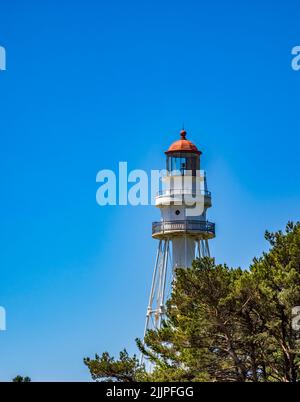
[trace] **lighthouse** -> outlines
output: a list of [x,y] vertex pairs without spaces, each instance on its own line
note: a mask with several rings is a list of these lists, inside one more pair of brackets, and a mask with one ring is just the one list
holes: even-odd
[[176,267],[189,268],[196,257],[210,257],[209,240],[215,237],[215,224],[207,220],[207,211],[212,205],[211,193],[207,187],[206,175],[201,168],[201,157],[202,153],[192,142],[188,140],[186,130],[181,130],[180,138],[171,145],[166,152],[166,170],[162,179],[163,187],[156,196],[155,205],[160,210],[161,218],[159,222],[152,222],[152,237],[158,241],[158,245],[146,318],[144,335],[150,329],[159,329],[164,316],[166,300],[170,293]]

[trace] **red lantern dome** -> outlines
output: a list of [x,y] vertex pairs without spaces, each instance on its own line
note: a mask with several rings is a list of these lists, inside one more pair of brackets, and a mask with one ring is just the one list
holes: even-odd
[[173,143],[165,153],[168,155],[174,153],[193,153],[199,155],[201,155],[202,152],[198,150],[198,148],[190,141],[186,139],[186,134],[187,134],[185,130],[180,131],[181,139]]

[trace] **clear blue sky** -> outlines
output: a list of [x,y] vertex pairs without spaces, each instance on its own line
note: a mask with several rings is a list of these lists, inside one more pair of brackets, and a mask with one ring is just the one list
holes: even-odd
[[265,229],[276,230],[284,227],[287,220],[299,220],[300,202],[299,135],[300,73],[291,69],[291,48],[300,44],[300,7],[298,1],[157,1],[116,1],[76,0],[46,1],[2,0],[0,15],[0,44],[7,48],[7,72],[0,72],[0,158],[1,180],[0,217],[0,304],[7,309],[7,331],[0,333],[0,379],[8,380],[18,373],[31,376],[35,380],[89,380],[89,375],[82,362],[83,357],[107,350],[115,354],[125,345],[131,353],[135,350],[134,338],[142,335],[156,244],[151,238],[151,222],[159,218],[159,212],[153,207],[98,207],[95,201],[97,171],[105,168],[116,169],[119,161],[128,161],[129,169],[164,168],[164,151],[177,136],[183,121],[190,137],[203,152],[202,163],[207,172],[214,203],[208,217],[217,223],[217,237],[212,243],[212,252],[218,261],[247,268],[252,258],[267,248],[263,237]]

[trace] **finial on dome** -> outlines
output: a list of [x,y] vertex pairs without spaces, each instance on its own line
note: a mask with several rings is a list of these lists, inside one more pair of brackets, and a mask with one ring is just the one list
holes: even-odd
[[185,128],[183,128],[180,133],[182,141],[183,140],[187,139],[186,138],[186,134],[187,134],[185,130],[183,129]]

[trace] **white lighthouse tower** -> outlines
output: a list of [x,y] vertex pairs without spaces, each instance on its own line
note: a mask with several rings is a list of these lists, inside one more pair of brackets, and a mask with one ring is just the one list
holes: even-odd
[[178,267],[189,268],[196,257],[210,256],[208,240],[215,237],[215,224],[207,221],[206,215],[207,209],[211,207],[211,194],[207,189],[206,176],[200,168],[200,159],[201,153],[193,143],[186,139],[186,131],[182,130],[180,134],[181,138],[172,144],[165,153],[167,157],[166,164],[166,173],[163,178],[164,189],[156,196],[156,205],[161,211],[161,221],[152,223],[152,237],[159,241],[146,317],[145,332],[149,329],[158,329],[164,316],[166,300],[170,293],[172,282],[174,278],[174,269]]

